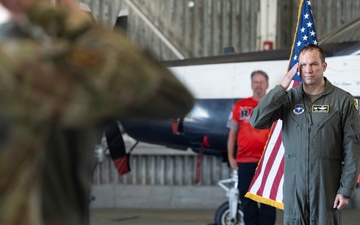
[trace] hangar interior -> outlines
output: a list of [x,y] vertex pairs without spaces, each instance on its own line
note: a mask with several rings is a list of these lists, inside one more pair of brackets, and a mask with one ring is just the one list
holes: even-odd
[[[86,4],[97,22],[113,28],[122,28],[130,39],[149,51],[157,58],[163,61],[222,55],[229,49],[237,53],[260,51],[271,49],[282,49],[291,47],[298,14],[299,0],[282,1],[274,0],[167,0],[79,0],[80,3]],[[217,185],[218,180],[229,178],[230,170],[226,164],[211,156],[204,156],[202,162],[201,179],[199,183],[194,183],[197,155],[188,151],[169,150],[159,146],[142,144],[134,151],[130,162],[132,170],[129,174],[122,176],[118,175],[109,157],[95,169],[93,190],[95,199],[92,203],[92,207],[125,207],[136,208],[159,207],[202,208],[206,207],[215,208],[227,199],[225,194]],[[320,39],[338,27],[360,16],[360,0],[312,0],[312,7],[317,34]],[[360,207],[360,199],[356,199],[351,207]],[[133,140],[127,139],[128,148],[133,144]]]
[[[136,42],[153,53],[161,60],[173,60],[187,58],[221,55],[226,47],[233,47],[236,53],[259,51],[271,47],[275,49],[291,47],[297,20],[299,0],[282,1],[274,0],[191,0],[79,0],[89,6],[96,20],[111,27],[115,25],[117,20],[126,27],[126,31],[130,39]],[[356,0],[311,0],[317,35],[319,39],[336,28],[360,16],[360,2]]]

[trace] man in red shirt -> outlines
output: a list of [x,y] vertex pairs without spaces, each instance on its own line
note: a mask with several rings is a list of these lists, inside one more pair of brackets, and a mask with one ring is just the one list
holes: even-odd
[[[232,110],[231,119],[228,124],[229,132],[227,148],[228,148],[228,158],[231,168],[238,171],[239,181],[238,186],[244,214],[244,219],[245,225],[274,225],[276,218],[276,208],[260,203],[260,208],[257,202],[245,197],[253,177],[256,168],[261,157],[269,135],[270,129],[264,130],[257,130],[250,125],[250,113],[255,108],[262,97],[265,96],[268,85],[268,75],[263,71],[258,70],[251,73],[251,87],[253,91],[253,96],[236,102]],[[237,145],[237,151],[235,156],[235,148]]]

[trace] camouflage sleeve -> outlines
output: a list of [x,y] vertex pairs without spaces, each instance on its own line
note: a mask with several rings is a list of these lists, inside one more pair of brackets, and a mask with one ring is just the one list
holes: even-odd
[[0,146],[0,225],[19,224],[41,224],[39,196],[39,163],[47,150],[44,145],[53,126],[57,129],[89,126],[104,119],[112,120],[127,117],[136,117],[162,119],[182,116],[190,110],[194,103],[192,95],[175,77],[169,70],[144,52],[136,45],[128,41],[124,35],[116,33],[93,23],[86,17],[62,8],[52,8],[48,6],[35,4],[30,7],[28,15],[31,26],[27,29],[39,28],[49,35],[47,43],[36,38],[10,39],[0,43],[0,102],[3,107],[0,108],[1,137]]
[[164,66],[136,45],[128,40],[124,34],[112,31],[100,25],[93,24],[89,18],[75,15],[68,10],[61,8],[52,8],[48,12],[49,6],[46,10],[38,5],[29,10],[29,20],[42,27],[49,34],[55,36],[59,39],[54,45],[61,43],[67,49],[53,59],[59,69],[64,74],[70,74],[76,85],[71,85],[71,95],[67,103],[63,105],[61,119],[63,123],[73,125],[86,123],[93,120],[99,120],[100,118],[115,119],[126,117],[136,117],[156,119],[166,119],[184,116],[192,107],[194,103],[193,96],[179,80]]
[[88,14],[83,11],[79,9],[73,9],[62,7],[63,6],[54,7],[48,3],[43,3],[36,1],[32,1],[32,3],[28,9],[27,14],[30,22],[41,27],[45,32],[51,36],[56,37],[62,38],[71,39],[75,38],[79,36],[84,32],[96,26],[93,21]]

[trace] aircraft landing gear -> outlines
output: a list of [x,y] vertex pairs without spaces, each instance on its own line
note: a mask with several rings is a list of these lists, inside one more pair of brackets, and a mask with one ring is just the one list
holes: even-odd
[[[215,225],[244,225],[243,217],[244,215],[242,209],[241,202],[239,198],[238,181],[238,175],[237,170],[233,170],[232,173],[231,178],[222,180],[218,182],[218,185],[226,191],[226,196],[230,199],[219,206],[215,214]],[[232,186],[228,184],[233,184]]]
[[215,214],[215,224],[218,225],[244,225],[243,218],[243,214],[241,204],[238,205],[238,211],[236,215],[236,218],[232,218],[229,207],[229,202],[224,202],[223,204],[219,206]]

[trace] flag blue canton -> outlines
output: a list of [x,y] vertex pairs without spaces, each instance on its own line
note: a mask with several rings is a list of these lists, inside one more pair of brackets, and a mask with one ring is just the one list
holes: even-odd
[[[297,62],[298,64],[298,53],[302,47],[303,47],[309,44],[313,44],[318,45],[317,37],[316,35],[315,26],[312,14],[311,5],[310,1],[305,1],[302,5],[302,9],[299,15],[297,27],[296,32],[296,37],[294,42],[288,70],[290,70]],[[296,74],[298,75],[294,76],[293,80],[301,82],[301,78],[299,73]]]

